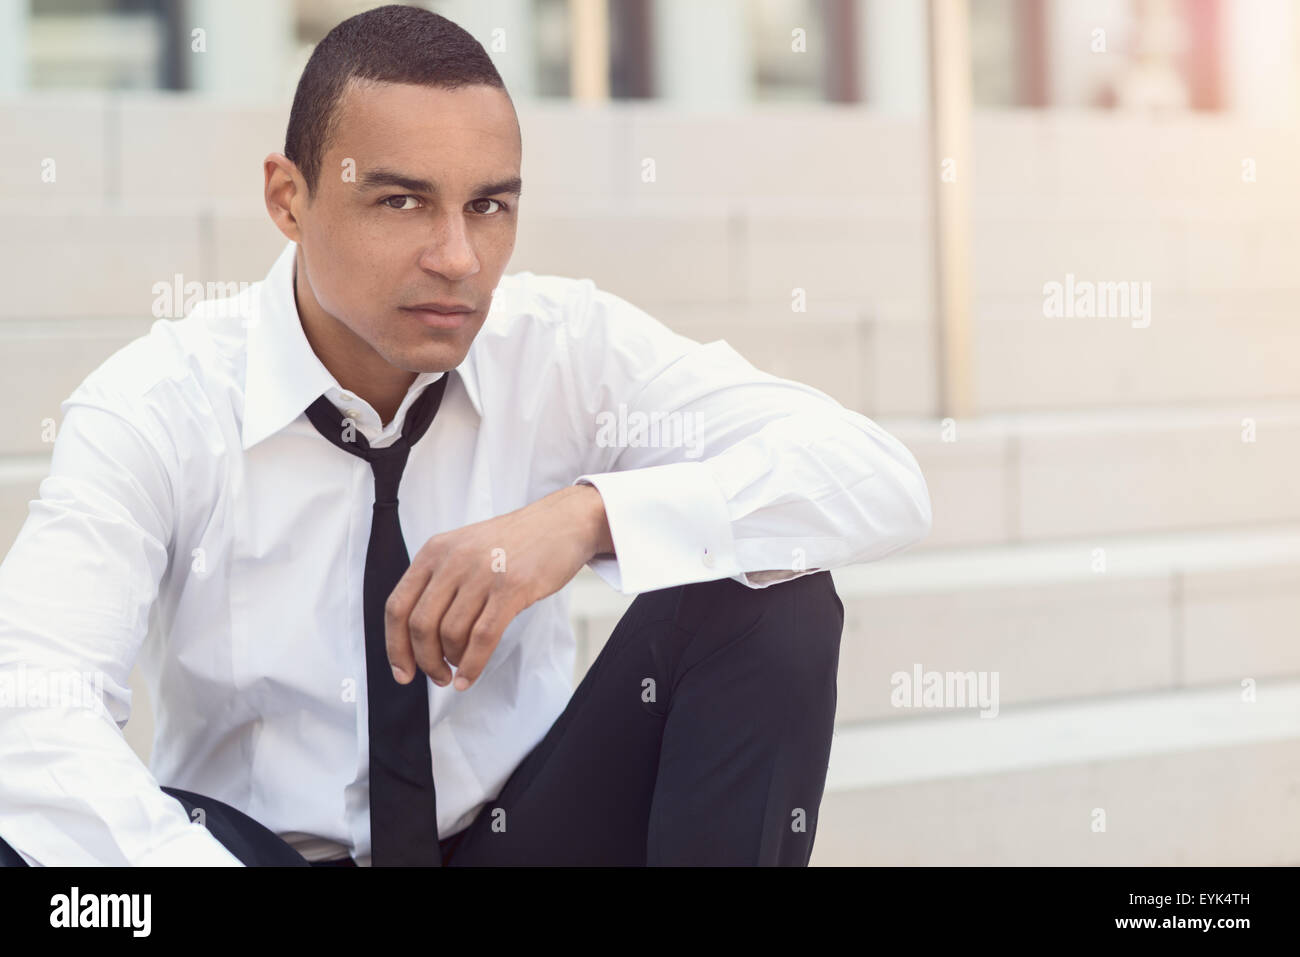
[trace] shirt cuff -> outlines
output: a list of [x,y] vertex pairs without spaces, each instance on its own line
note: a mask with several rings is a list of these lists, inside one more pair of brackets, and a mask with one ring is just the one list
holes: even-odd
[[742,575],[735,552],[727,500],[703,462],[680,462],[659,466],[578,476],[572,484],[586,483],[597,488],[603,501],[616,554],[593,557],[587,565],[616,590],[627,596],[679,585]]
[[246,866],[227,849],[201,824],[191,823],[188,830],[150,850],[134,862],[134,866],[229,866],[237,867]]

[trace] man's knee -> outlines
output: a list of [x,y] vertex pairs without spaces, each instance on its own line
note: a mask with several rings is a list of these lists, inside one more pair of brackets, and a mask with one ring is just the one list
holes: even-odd
[[788,666],[792,656],[806,659],[820,669],[834,669],[837,665],[844,622],[844,609],[829,572],[823,571],[805,575],[755,590],[755,600],[769,605],[764,617],[771,623],[771,641],[764,645]]
[[[804,575],[756,589],[728,579],[722,586],[723,594],[701,592],[695,599],[702,603],[712,603],[712,613],[723,614],[722,607],[730,608],[729,629],[739,632],[745,644],[745,661],[770,668],[776,679],[787,686],[802,685],[815,693],[823,689],[828,678],[833,682],[837,668],[844,621],[844,609],[829,572],[823,571]],[[703,584],[717,586],[716,581]]]

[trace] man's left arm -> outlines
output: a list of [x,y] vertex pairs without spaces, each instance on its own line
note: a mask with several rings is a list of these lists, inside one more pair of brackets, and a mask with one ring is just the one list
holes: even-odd
[[584,370],[599,370],[600,380],[576,391],[586,400],[594,466],[572,480],[598,488],[615,554],[595,556],[588,565],[624,595],[727,576],[755,588],[816,571],[876,560],[925,538],[931,528],[931,504],[925,480],[911,452],[872,420],[848,409],[814,387],[760,372],[723,340],[704,345],[679,335],[631,304],[593,286],[586,316],[568,339],[574,378],[581,383]]

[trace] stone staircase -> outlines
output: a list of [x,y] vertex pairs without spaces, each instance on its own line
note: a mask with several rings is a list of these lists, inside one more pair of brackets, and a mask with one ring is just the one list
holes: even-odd
[[[514,269],[590,277],[696,340],[726,339],[762,369],[812,384],[896,434],[919,459],[933,497],[934,529],[928,540],[881,562],[833,572],[847,615],[839,675],[837,732],[813,864],[1300,864],[1300,319],[1300,196],[1290,185],[1300,154],[1296,134],[1219,117],[1158,118],[1034,112],[977,115],[974,131],[973,367],[978,418],[945,422],[936,403],[924,128],[916,121],[841,108],[761,107],[744,116],[686,116],[650,103],[589,110],[543,104],[523,108],[526,189]],[[261,206],[261,158],[281,145],[286,109],[159,96],[37,96],[0,105],[0,217],[0,346],[10,411],[0,438],[0,552],[8,547],[49,464],[44,424],[85,374],[115,349],[148,330],[155,282],[260,280],[283,243]],[[892,706],[890,676],[915,669],[998,676],[998,715]],[[1045,317],[1044,285],[1066,279],[1150,282],[1151,321]],[[629,602],[585,570],[572,585],[580,678]],[[144,756],[152,732],[144,692],[125,734]],[[57,159],[57,182],[40,182],[40,162]],[[644,158],[655,159],[656,181],[641,181]],[[807,296],[807,312],[791,311],[796,289]]]

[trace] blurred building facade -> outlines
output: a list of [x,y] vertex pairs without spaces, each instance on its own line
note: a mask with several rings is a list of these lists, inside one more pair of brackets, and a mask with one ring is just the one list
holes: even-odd
[[[486,42],[518,103],[540,98],[591,98],[583,76],[574,76],[579,48],[589,47],[606,68],[589,84],[600,98],[661,100],[687,106],[735,108],[758,102],[847,102],[893,112],[920,112],[926,100],[924,0],[503,0],[428,0],[424,5],[457,21]],[[1300,27],[1292,0],[980,0],[970,6],[975,107],[1097,108],[1228,111],[1285,119],[1297,111],[1297,43]],[[258,100],[288,96],[312,47],[337,21],[380,4],[367,0],[3,0],[0,94],[53,89],[181,90]],[[183,55],[194,28],[204,30],[204,57]],[[801,41],[813,56],[791,57],[791,47]]]

